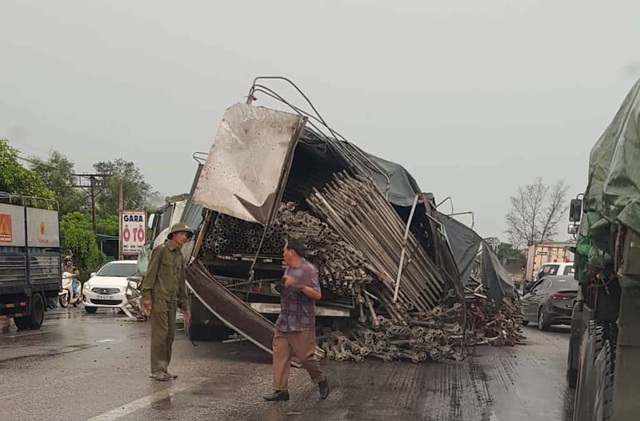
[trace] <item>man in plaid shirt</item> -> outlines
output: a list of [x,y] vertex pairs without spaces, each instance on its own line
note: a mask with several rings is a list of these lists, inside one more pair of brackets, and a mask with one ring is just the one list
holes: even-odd
[[318,271],[314,265],[305,260],[305,249],[303,244],[295,239],[289,239],[284,247],[283,253],[284,261],[287,266],[284,276],[284,287],[281,293],[281,311],[276,323],[272,347],[273,353],[274,394],[264,397],[268,401],[289,401],[288,382],[292,354],[296,356],[309,374],[313,382],[318,384],[321,398],[325,399],[329,393],[329,386],[326,378],[315,356],[316,343],[315,330],[315,302],[321,298],[321,293],[318,278]]

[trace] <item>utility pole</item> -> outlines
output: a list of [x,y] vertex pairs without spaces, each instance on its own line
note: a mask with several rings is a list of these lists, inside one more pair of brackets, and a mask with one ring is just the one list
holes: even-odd
[[97,234],[96,215],[96,196],[107,186],[107,180],[110,175],[106,174],[73,174],[74,180],[72,187],[81,188],[89,194],[91,199],[91,203],[92,225],[94,234]]
[[[123,185],[123,181],[122,176],[119,181],[119,207],[118,205],[119,211],[119,232],[121,232],[122,226],[121,228],[122,220],[122,212],[124,209],[124,198]],[[123,260],[122,249],[122,245],[120,244],[121,240],[119,240],[119,260]]]

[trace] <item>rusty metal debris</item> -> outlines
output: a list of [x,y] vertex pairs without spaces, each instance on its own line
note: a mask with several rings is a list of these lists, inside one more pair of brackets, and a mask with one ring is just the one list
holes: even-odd
[[[454,300],[455,294],[451,293],[440,305],[427,312],[408,311],[396,308],[396,314],[400,316],[400,320],[393,319],[386,314],[387,307],[379,306],[376,312],[366,316],[364,321],[353,322],[340,330],[333,331],[329,330],[320,338],[322,348],[329,359],[360,362],[369,357],[377,358],[385,361],[404,360],[413,362],[453,360],[459,362],[470,354],[469,347],[478,345],[511,346],[522,343],[525,338],[522,334],[520,310],[518,303],[506,302],[501,306],[497,307],[484,298],[477,296],[467,296],[463,304]],[[466,323],[462,314],[466,308]]]

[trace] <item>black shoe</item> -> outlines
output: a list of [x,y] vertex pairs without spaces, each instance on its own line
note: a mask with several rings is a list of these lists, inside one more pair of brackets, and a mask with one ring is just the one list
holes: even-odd
[[275,391],[274,393],[268,396],[265,396],[264,399],[265,401],[274,402],[285,401],[289,401],[289,395],[288,391]]
[[327,379],[323,380],[318,383],[319,389],[319,391],[321,399],[326,399],[330,392],[330,388]]

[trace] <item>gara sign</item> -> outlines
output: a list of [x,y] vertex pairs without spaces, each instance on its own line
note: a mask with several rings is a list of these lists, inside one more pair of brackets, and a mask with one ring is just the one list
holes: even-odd
[[144,246],[146,242],[146,212],[137,210],[124,210],[120,212],[120,233],[119,238],[121,253],[124,256],[138,255],[140,251]]

